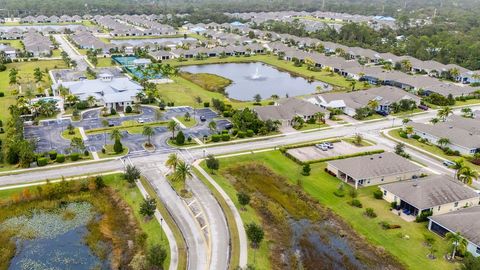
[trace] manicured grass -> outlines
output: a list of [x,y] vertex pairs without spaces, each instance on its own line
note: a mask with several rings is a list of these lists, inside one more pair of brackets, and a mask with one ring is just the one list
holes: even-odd
[[167,125],[167,122],[165,122],[161,121],[157,122],[139,123],[135,121],[125,121],[126,123],[119,126],[110,127],[106,127],[91,129],[85,131],[86,134],[98,134],[103,133],[105,132],[110,133],[112,130],[117,129],[121,131],[129,131],[127,132],[132,133],[141,134],[143,131],[143,127],[146,126],[150,126],[154,127],[163,126]]
[[[60,60],[46,60],[42,61],[19,62],[6,64],[7,70],[0,73],[0,92],[5,92],[5,97],[0,97],[0,119],[5,123],[9,116],[8,106],[15,104],[15,96],[12,95],[12,91],[15,87],[9,85],[9,73],[12,68],[18,69],[18,76],[20,82],[25,83],[29,80],[33,81],[33,76],[34,70],[37,66],[43,71],[60,68],[66,68],[65,63]],[[44,81],[38,85],[43,89],[50,86],[51,82],[49,76],[45,72]]]
[[98,57],[98,62],[96,67],[98,68],[103,67],[108,67],[115,66],[112,63],[112,61],[110,57]]
[[129,150],[129,148],[124,145],[123,146],[123,151],[120,153],[115,153],[115,151],[113,149],[113,144],[108,144],[104,146],[105,150],[106,150],[104,154],[102,151],[97,152],[99,158],[107,158],[111,157],[122,156],[128,154]]
[[75,128],[74,130],[74,134],[69,134],[69,130],[67,129],[63,131],[61,135],[64,139],[69,140],[70,140],[75,137],[82,138],[78,128]]
[[[400,129],[395,129],[388,132],[388,134],[394,138],[402,141],[407,144],[409,144],[429,152],[435,155],[442,157],[443,159],[453,161],[460,158],[462,158],[458,156],[449,156],[444,153],[443,150],[438,147],[437,146],[428,144],[422,143],[412,138],[408,139],[407,139],[400,137],[399,133]],[[466,161],[466,165],[480,172],[480,166],[474,164]]]
[[[172,231],[177,244],[178,252],[178,269],[187,269],[187,259],[186,252],[187,250],[185,242],[181,232],[165,206],[161,203],[157,203],[157,209],[161,214],[164,219],[164,222],[166,222]],[[156,198],[157,202],[161,202],[157,195],[155,191],[147,180],[141,176],[140,181],[147,192],[151,198]]]
[[61,57],[61,50],[59,49],[56,49],[52,50],[52,57],[57,58],[57,57]]
[[[256,55],[248,57],[243,56],[239,57],[232,57],[220,58],[216,57],[212,58],[207,58],[203,60],[189,59],[186,61],[179,62],[178,60],[170,60],[164,62],[177,66],[195,65],[219,63],[230,63],[253,62],[261,62],[275,67],[281,70],[286,71],[305,78],[311,78],[331,84],[341,89],[346,90],[351,88],[350,82],[345,78],[335,73],[324,71],[312,71],[307,69],[306,65],[299,67],[295,67],[291,61],[279,60],[275,55]],[[363,89],[365,85],[357,83],[356,88],[359,89]]]
[[298,129],[299,131],[303,131],[308,130],[327,127],[329,126],[326,124],[322,124],[316,123],[314,124],[304,123],[302,128]]
[[[364,236],[370,242],[375,245],[382,246],[409,269],[455,269],[458,265],[447,262],[442,256],[447,252],[448,244],[435,234],[427,230],[425,223],[407,222],[390,212],[388,203],[382,200],[373,199],[372,193],[377,187],[362,188],[358,192],[358,199],[363,203],[363,209],[352,207],[348,203],[351,199],[348,194],[343,199],[332,194],[341,185],[341,181],[325,172],[326,163],[311,164],[311,176],[302,176],[301,167],[284,156],[278,150],[250,155],[245,155],[220,159],[221,167],[219,173],[212,176],[219,183],[234,201],[236,201],[236,192],[228,181],[221,176],[229,166],[228,164],[236,165],[253,161],[257,161],[271,169],[278,174],[288,178],[292,184],[301,183],[304,190],[317,200],[323,205],[331,209],[345,220],[360,234]],[[431,260],[427,258],[428,250],[424,245],[424,234],[432,236],[436,239],[437,259]],[[402,229],[388,230],[383,230],[378,223],[382,221],[400,225]],[[373,208],[379,217],[372,219],[366,218],[363,213],[367,207]],[[249,219],[259,219],[250,208],[248,214],[240,212],[245,223]],[[267,257],[268,250],[258,254],[257,259],[261,257]],[[259,269],[270,269],[267,267],[259,267]],[[345,186],[347,192],[351,187]],[[408,239],[400,237],[408,235]]]
[[[235,101],[231,101],[222,94],[213,92],[206,90],[199,86],[183,78],[179,77],[173,78],[174,83],[162,84],[157,84],[157,88],[161,97],[167,102],[174,102],[176,105],[189,106],[197,108],[203,108],[203,101],[204,102],[211,102],[211,98],[219,99],[227,103],[232,104],[232,106],[236,108],[245,107],[247,103]],[[200,96],[202,103],[198,103],[195,98]]]
[[195,126],[197,123],[195,119],[194,119],[192,115],[188,121],[186,121],[184,116],[179,116],[181,117],[176,117],[177,121],[178,120],[184,125],[188,128]]
[[0,44],[6,44],[16,49],[20,50],[24,50],[24,48],[23,44],[21,40],[0,40]]
[[371,146],[375,145],[375,143],[365,139],[361,139],[363,140],[359,143],[361,144],[357,144],[353,141],[355,141],[355,139],[351,137],[350,138],[346,138],[342,139],[344,141],[358,147],[362,147]]

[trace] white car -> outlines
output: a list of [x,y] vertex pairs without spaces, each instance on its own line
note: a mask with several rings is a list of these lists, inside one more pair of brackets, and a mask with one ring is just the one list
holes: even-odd
[[140,118],[136,121],[138,121],[138,123],[144,123],[144,119]]

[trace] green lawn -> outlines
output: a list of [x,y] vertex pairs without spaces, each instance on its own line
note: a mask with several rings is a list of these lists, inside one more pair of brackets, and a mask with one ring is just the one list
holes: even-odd
[[98,62],[96,67],[98,68],[103,67],[109,67],[113,66],[112,61],[113,60],[109,57],[98,57]]
[[121,156],[128,154],[129,150],[129,148],[124,145],[123,146],[123,151],[120,153],[115,153],[113,149],[113,144],[108,144],[103,147],[106,149],[105,153],[104,153],[101,151],[97,152],[98,156],[101,158],[108,158],[112,157]]
[[[0,92],[5,92],[5,97],[0,97],[0,119],[5,123],[9,116],[8,107],[16,102],[15,96],[12,95],[12,91],[16,88],[9,85],[9,73],[12,68],[15,68],[19,70],[18,76],[21,83],[26,83],[29,81],[33,81],[33,73],[35,68],[38,67],[43,71],[59,68],[66,68],[65,63],[60,60],[46,60],[42,61],[38,61],[22,62],[12,63],[6,64],[7,70],[0,73]],[[48,74],[45,74],[43,82],[38,85],[43,89],[50,86],[51,82]],[[34,83],[31,84],[35,85]]]
[[74,134],[69,134],[69,130],[67,129],[63,131],[61,135],[63,139],[70,140],[75,137],[82,138],[78,128],[75,128],[74,130]]
[[133,121],[124,121],[121,126],[107,127],[97,128],[86,130],[85,131],[86,134],[98,134],[106,132],[109,133],[113,130],[115,129],[119,129],[121,131],[129,131],[127,132],[134,134],[132,133],[141,134],[143,131],[143,127],[146,126],[156,127],[160,126],[164,126],[168,123],[161,121],[157,122],[139,123],[137,121],[131,120]]
[[197,124],[195,119],[194,119],[192,115],[189,120],[190,121],[186,121],[184,116],[179,116],[181,117],[176,117],[176,119],[180,121],[180,122],[188,128],[195,126]]
[[[230,183],[220,175],[228,168],[228,164],[237,165],[244,162],[258,161],[265,165],[278,174],[288,178],[293,184],[300,180],[305,191],[325,206],[331,209],[345,220],[360,234],[364,236],[370,242],[375,245],[382,246],[409,269],[454,269],[458,266],[445,261],[442,257],[447,251],[447,242],[427,230],[425,223],[408,223],[389,211],[389,204],[382,200],[373,199],[372,193],[377,187],[371,187],[360,189],[358,199],[363,203],[363,209],[352,207],[347,203],[350,199],[348,195],[342,198],[337,197],[333,193],[341,183],[338,179],[324,172],[325,163],[311,164],[311,176],[301,176],[301,167],[284,156],[278,150],[250,155],[245,155],[220,159],[221,167],[220,172],[213,176],[234,201],[236,201],[236,192]],[[428,250],[423,244],[425,233],[436,238],[437,260],[431,260],[427,258]],[[255,219],[258,223],[258,218],[252,209],[240,212],[245,223]],[[383,230],[379,224],[380,221],[401,225],[401,229],[391,230]],[[363,213],[367,207],[373,208],[379,217],[372,219],[366,218]],[[268,250],[262,250],[256,255],[264,260],[268,255]],[[269,269],[265,265],[258,269]],[[408,235],[409,239],[399,237]],[[267,235],[267,240],[271,240],[271,236]],[[347,189],[352,188],[347,185]]]
[[[389,135],[408,144],[415,146],[428,152],[441,157],[444,159],[453,161],[460,158],[459,156],[449,156],[444,153],[443,150],[438,147],[434,145],[422,143],[412,138],[408,139],[407,139],[400,137],[399,132],[400,129],[395,129],[388,132]],[[474,164],[469,162],[465,163],[470,167],[475,169],[480,172],[480,166]]]
[[24,50],[24,48],[23,44],[21,40],[0,40],[0,44],[6,44],[16,49],[20,50]]
[[299,129],[299,131],[303,131],[308,130],[327,127],[329,126],[326,124],[322,124],[316,123],[314,124],[304,123],[302,127],[302,128]]
[[362,147],[371,146],[375,145],[375,143],[371,141],[364,139],[363,138],[359,145],[355,144],[354,141],[355,139],[352,137],[347,138],[341,139],[344,141],[358,147]]

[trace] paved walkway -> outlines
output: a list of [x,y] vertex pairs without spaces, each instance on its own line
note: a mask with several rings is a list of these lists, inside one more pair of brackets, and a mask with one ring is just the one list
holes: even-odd
[[[177,270],[178,266],[178,246],[174,236],[173,232],[167,223],[168,222],[162,222],[165,220],[162,216],[160,212],[157,209],[155,212],[155,217],[160,224],[168,240],[170,251],[170,261],[169,270]],[[144,198],[147,198],[148,194],[140,181],[136,181],[136,184],[142,194]]]

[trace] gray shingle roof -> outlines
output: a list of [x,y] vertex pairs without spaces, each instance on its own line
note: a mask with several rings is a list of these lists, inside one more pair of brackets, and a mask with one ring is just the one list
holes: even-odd
[[458,232],[462,235],[468,240],[478,246],[480,246],[480,206],[475,206],[440,215],[430,217],[431,220],[440,225],[453,232]]
[[458,126],[456,126],[454,121],[449,121],[445,122],[440,122],[434,125],[432,124],[426,124],[413,122],[408,124],[413,127],[416,132],[429,134],[438,138],[448,138],[451,144],[470,149],[476,148],[480,148],[480,135],[476,134],[469,130],[464,129]]
[[478,194],[470,188],[448,176],[444,175],[438,175],[436,176],[431,176],[415,180],[405,181],[382,185],[381,188],[382,188],[396,195],[396,196],[421,210],[435,207],[440,205],[478,197]]
[[306,116],[313,115],[318,112],[328,112],[322,108],[300,99],[294,98],[288,98],[283,100],[278,101],[278,105],[272,105],[268,106],[256,107],[254,109],[260,119],[265,120],[271,119],[272,120],[291,120],[294,116],[299,115]]
[[364,179],[400,174],[410,172],[420,171],[421,167],[394,153],[390,152],[384,153],[350,158],[339,160],[330,161],[327,163],[357,180]]

